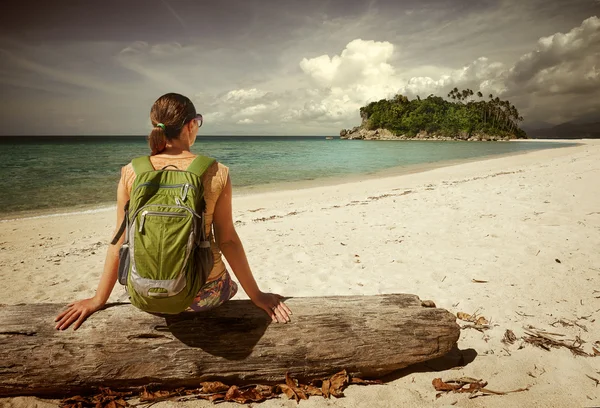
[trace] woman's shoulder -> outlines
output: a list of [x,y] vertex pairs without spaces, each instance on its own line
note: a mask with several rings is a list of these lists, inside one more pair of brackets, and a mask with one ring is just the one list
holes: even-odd
[[206,181],[210,180],[213,182],[219,182],[217,183],[223,185],[225,184],[229,174],[229,168],[217,160],[206,170],[202,178]]
[[230,171],[229,170],[228,166],[225,165],[217,160],[215,160],[215,163],[209,168],[216,174],[223,173],[227,173]]
[[125,165],[121,167],[121,176],[127,178],[135,175],[135,173],[132,162],[130,162]]

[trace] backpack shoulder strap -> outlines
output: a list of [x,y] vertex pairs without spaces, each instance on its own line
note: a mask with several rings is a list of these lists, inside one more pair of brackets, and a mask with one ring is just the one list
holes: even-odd
[[208,168],[215,162],[214,158],[203,156],[197,156],[188,167],[185,171],[191,172],[195,174],[200,177],[201,177]]
[[138,157],[133,159],[132,162],[133,169],[136,175],[139,175],[146,172],[153,171],[155,170],[150,160],[149,156],[141,156],[143,157]]

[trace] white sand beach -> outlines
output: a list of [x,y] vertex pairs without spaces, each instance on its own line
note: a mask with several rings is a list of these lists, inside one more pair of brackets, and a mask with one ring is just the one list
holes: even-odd
[[[567,348],[540,349],[519,339],[512,346],[500,342],[508,328],[520,339],[527,325],[565,335],[564,339],[582,338],[587,353],[600,338],[600,140],[583,140],[576,146],[464,163],[423,172],[291,191],[276,191],[234,197],[234,218],[260,288],[287,296],[364,295],[394,293],[412,293],[452,312],[478,313],[490,320],[492,328],[484,332],[463,328],[458,346],[472,356],[462,368],[440,371],[426,365],[406,369],[383,385],[350,386],[342,399],[325,400],[316,396],[300,403],[302,407],[342,406],[347,407],[455,406],[460,407],[568,407],[600,406],[600,388],[591,377],[600,380],[600,358],[575,356]],[[0,223],[0,303],[9,304],[42,302],[63,303],[94,295],[115,219],[113,210],[93,213],[4,221]],[[469,399],[469,394],[447,394],[437,398],[431,381],[438,376],[444,380],[465,376],[486,380],[490,389],[504,392],[529,386],[529,391]],[[55,407],[57,401],[20,397],[0,400],[0,407]],[[162,402],[153,407],[207,407],[213,404],[199,401],[182,403]],[[283,397],[253,407],[294,407],[298,404]],[[123,302],[128,297],[118,284],[110,300]],[[240,405],[224,403],[224,407]]]

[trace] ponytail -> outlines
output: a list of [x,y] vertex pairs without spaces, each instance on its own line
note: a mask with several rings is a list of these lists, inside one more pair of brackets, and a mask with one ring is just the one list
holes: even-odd
[[148,137],[148,143],[151,151],[151,155],[156,155],[164,151],[167,145],[167,141],[179,138],[182,129],[186,122],[187,122],[196,116],[196,111],[192,102],[186,97],[182,95],[174,93],[168,93],[156,100],[151,109],[150,114],[150,118],[153,128]]
[[152,130],[149,136],[148,135],[148,140],[149,146],[151,150],[151,155],[155,155],[161,153],[166,147],[167,138],[166,137],[166,133],[163,124],[160,128],[157,124]]

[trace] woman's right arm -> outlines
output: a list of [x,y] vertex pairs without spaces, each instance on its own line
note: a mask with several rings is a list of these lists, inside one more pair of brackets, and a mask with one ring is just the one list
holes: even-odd
[[[72,324],[74,324],[73,329],[76,330],[85,320],[89,316],[103,307],[106,303],[112,291],[117,280],[119,257],[119,249],[124,239],[124,235],[122,235],[117,243],[108,247],[104,265],[104,269],[94,297],[77,301],[68,305],[67,309],[57,316],[55,320],[56,324],[55,329],[60,330],[66,329]],[[117,196],[117,226],[115,232],[118,230],[124,218],[124,208],[126,203],[129,199],[129,194],[123,182],[120,182],[118,187]]]

